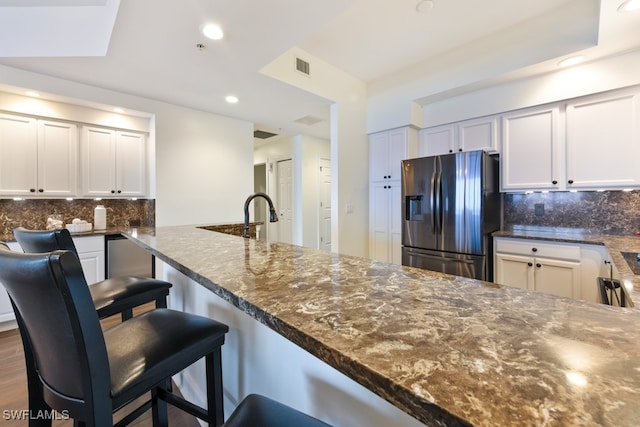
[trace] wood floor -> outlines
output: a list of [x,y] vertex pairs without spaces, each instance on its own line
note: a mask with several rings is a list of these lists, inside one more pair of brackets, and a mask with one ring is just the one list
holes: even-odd
[[[28,410],[28,400],[23,350],[19,333],[17,329],[0,333],[0,426],[5,427],[23,427],[28,426],[28,419],[9,419],[13,418],[20,418],[19,411]],[[169,405],[169,425],[173,427],[198,427],[199,423],[195,418]],[[130,425],[140,427],[152,426],[151,413],[149,411]],[[71,427],[74,423],[70,420],[53,420],[53,427]],[[103,328],[107,328],[116,324],[121,320],[116,316],[102,321]],[[114,416],[116,421],[123,416],[121,412],[127,413],[126,406]],[[136,310],[136,314],[151,308],[151,306],[144,306],[140,309]]]

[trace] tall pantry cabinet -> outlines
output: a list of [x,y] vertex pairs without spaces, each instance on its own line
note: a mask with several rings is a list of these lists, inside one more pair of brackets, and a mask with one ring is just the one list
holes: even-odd
[[371,134],[369,139],[369,257],[376,260],[397,264],[401,264],[401,161],[415,155],[417,144],[417,130],[409,126]]

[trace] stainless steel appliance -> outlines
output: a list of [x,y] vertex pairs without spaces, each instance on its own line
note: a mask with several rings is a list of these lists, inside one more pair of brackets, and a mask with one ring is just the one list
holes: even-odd
[[151,253],[143,249],[128,239],[118,233],[117,235],[105,235],[105,242],[106,248],[105,259],[106,267],[105,272],[107,278],[126,276],[155,277],[155,260]]
[[498,172],[498,160],[481,151],[471,151],[444,155],[411,159],[402,161],[402,264],[467,277],[489,281],[493,280],[492,245],[491,233],[500,228],[500,202]]

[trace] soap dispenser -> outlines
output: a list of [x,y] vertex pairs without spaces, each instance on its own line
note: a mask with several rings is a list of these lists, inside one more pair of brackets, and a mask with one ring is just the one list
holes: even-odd
[[105,230],[106,228],[106,208],[102,205],[98,205],[94,210],[94,229],[97,230]]

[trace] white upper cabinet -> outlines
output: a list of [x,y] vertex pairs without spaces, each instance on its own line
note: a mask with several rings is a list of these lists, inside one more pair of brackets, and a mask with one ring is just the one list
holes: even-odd
[[640,157],[640,136],[638,129],[640,120],[639,111],[640,96],[636,93],[623,91],[584,98],[567,103],[566,110],[567,129],[566,134],[567,168],[566,176],[568,189],[637,188],[640,184],[640,168],[638,164]]
[[370,161],[370,166],[369,177],[370,181],[391,180],[400,180],[401,176],[401,161],[407,158],[409,150],[410,137],[409,136],[410,128],[399,128],[370,135],[369,139]]
[[74,197],[77,191],[78,157],[78,133],[76,124],[35,119],[27,117],[0,114],[0,195],[16,197],[24,196],[59,197]]
[[640,188],[640,169],[637,165],[640,154],[640,97],[637,89],[609,92],[575,99],[547,106],[536,107],[503,114],[502,133],[501,190],[508,191],[557,190],[561,191]]
[[493,116],[467,120],[455,123],[428,128],[421,130],[419,142],[418,155],[422,157],[445,154],[460,151],[466,151],[483,150],[492,153],[498,152],[498,133],[497,118]]
[[509,190],[556,189],[560,187],[561,179],[559,169],[560,156],[559,135],[559,107],[544,107],[527,109],[504,114],[502,118],[502,132],[501,169],[501,190]]
[[81,148],[82,158],[83,195],[94,197],[138,197],[145,196],[147,191],[146,166],[146,138],[144,134],[129,132],[117,131],[112,129],[84,126],[82,132],[82,144]]

